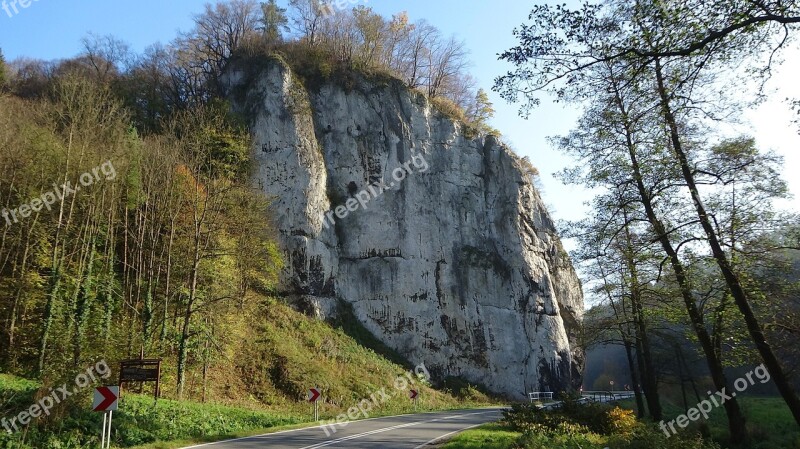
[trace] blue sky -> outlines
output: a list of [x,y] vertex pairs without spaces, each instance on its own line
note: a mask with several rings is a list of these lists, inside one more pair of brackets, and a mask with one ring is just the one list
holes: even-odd
[[[31,4],[10,17],[0,8],[0,46],[8,60],[23,56],[44,59],[55,59],[73,56],[80,51],[80,39],[89,32],[100,35],[112,34],[130,44],[139,53],[150,43],[171,41],[182,30],[190,29],[192,15],[202,11],[203,0],[75,0],[71,1],[31,0]],[[424,19],[449,34],[454,34],[465,41],[474,62],[473,73],[482,88],[490,90],[494,78],[510,69],[509,65],[497,61],[496,54],[516,44],[510,31],[526,20],[534,1],[528,0],[371,0],[361,1],[386,16],[405,10],[414,21]],[[585,211],[581,204],[591,196],[577,188],[564,186],[550,175],[569,165],[570,161],[549,147],[546,137],[567,133],[573,125],[578,113],[573,109],[545,102],[526,121],[517,116],[517,105],[508,105],[495,94],[490,93],[498,111],[493,123],[520,154],[529,157],[542,173],[543,196],[556,219],[580,219]],[[800,51],[787,53],[787,63],[776,75],[769,87],[777,90],[773,96],[775,100],[746,112],[744,123],[730,130],[755,135],[762,147],[775,149],[787,158],[785,175],[795,196],[800,196],[800,138],[797,125],[790,123],[794,117],[783,99],[800,97],[800,85],[792,80],[800,70]],[[782,205],[800,212],[800,197]]]

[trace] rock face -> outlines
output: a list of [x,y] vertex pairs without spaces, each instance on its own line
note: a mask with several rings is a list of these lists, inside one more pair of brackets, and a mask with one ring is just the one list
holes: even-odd
[[436,379],[455,375],[515,398],[524,398],[527,391],[557,391],[579,386],[584,355],[576,347],[576,332],[584,310],[581,285],[555,231],[554,226],[526,172],[526,164],[493,137],[465,137],[464,127],[436,110],[425,97],[394,80],[372,81],[357,77],[346,88],[337,83],[325,83],[310,91],[282,61],[272,60],[257,69],[240,64],[224,78],[234,108],[250,113],[257,165],[253,182],[270,198],[287,264],[283,279],[286,290],[306,311],[325,319],[337,313],[339,305],[347,303],[358,320],[377,337],[415,363],[424,362]]

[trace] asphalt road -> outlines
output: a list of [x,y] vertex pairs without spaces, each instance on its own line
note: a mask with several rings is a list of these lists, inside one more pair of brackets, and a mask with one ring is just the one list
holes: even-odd
[[319,426],[227,441],[191,446],[191,448],[216,449],[252,449],[261,448],[294,449],[342,448],[355,449],[414,449],[428,447],[467,429],[501,419],[502,408],[484,409],[429,413],[370,419],[351,422],[345,428],[337,427],[336,432],[329,435]]

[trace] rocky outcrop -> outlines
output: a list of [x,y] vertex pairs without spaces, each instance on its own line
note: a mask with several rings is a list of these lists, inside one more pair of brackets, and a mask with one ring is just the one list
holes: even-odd
[[466,137],[465,127],[437,111],[425,97],[395,80],[369,80],[356,76],[347,88],[332,82],[308,90],[287,64],[274,59],[257,69],[244,63],[230,70],[225,80],[233,106],[251,115],[257,165],[253,182],[272,199],[273,218],[279,230],[287,264],[283,280],[287,290],[306,310],[324,319],[336,313],[340,300],[352,306],[355,317],[382,341],[416,363],[424,362],[435,377],[458,376],[519,399],[528,391],[558,391],[579,385],[583,356],[576,346],[576,335],[584,307],[581,286],[549,216],[520,159],[494,137]]

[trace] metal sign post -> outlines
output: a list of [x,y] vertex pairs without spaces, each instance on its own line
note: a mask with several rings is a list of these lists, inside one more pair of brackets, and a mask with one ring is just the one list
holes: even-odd
[[318,410],[318,404],[317,402],[321,394],[320,390],[317,387],[309,389],[309,393],[308,400],[313,403],[314,407],[314,422],[319,420],[318,415],[319,417]]
[[113,411],[118,409],[118,403],[120,391],[119,386],[110,386],[108,387],[99,387],[95,389],[93,401],[92,410],[96,412],[103,412],[103,425],[101,433],[101,449],[105,449],[110,448],[112,433],[112,423]]
[[106,442],[107,440],[107,445],[105,449],[110,449],[111,440],[112,426],[113,410],[108,411],[108,426],[107,437]]
[[103,413],[103,421],[101,433],[101,449],[105,449],[106,441],[107,418],[107,413]]

